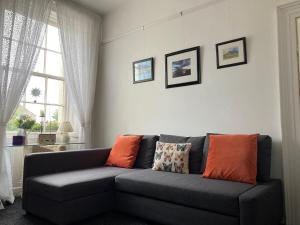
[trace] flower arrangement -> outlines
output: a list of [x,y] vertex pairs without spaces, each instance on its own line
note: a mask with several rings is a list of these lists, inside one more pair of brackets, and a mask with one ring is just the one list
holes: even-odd
[[20,118],[17,118],[15,123],[18,128],[23,129],[26,131],[27,130],[31,130],[34,125],[36,121],[31,116],[24,114],[23,114],[18,117]]

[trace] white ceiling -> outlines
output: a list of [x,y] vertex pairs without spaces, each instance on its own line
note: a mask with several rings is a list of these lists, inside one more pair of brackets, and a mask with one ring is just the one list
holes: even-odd
[[72,0],[79,3],[97,12],[102,15],[103,15],[119,7],[127,1],[129,0]]

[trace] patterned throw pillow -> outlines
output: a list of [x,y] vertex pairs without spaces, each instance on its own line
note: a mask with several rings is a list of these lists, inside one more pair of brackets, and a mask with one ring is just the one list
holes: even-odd
[[156,149],[155,153],[154,158],[153,170],[171,172],[188,174],[189,172],[189,152],[193,144],[189,143],[169,143],[157,142],[156,145]]

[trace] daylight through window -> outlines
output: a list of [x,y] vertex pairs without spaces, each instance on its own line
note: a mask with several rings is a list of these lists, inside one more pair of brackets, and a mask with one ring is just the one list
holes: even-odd
[[28,115],[36,121],[31,130],[31,135],[36,134],[42,131],[48,133],[57,131],[59,123],[62,119],[64,108],[64,78],[61,52],[59,40],[58,27],[51,23],[47,27],[47,29],[43,44],[40,48],[38,59],[23,97],[19,106],[14,115],[8,124],[7,128],[8,138],[18,131],[17,120],[21,115]]

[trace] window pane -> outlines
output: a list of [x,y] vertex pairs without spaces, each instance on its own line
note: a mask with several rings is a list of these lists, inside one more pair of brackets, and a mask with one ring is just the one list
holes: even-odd
[[39,54],[34,70],[34,72],[43,73],[44,73],[44,50],[40,50]]
[[41,130],[41,125],[42,117],[41,119],[40,115],[43,110],[44,113],[44,105],[39,104],[35,104],[27,103],[23,105],[25,106],[19,106],[20,110],[21,108],[22,114],[23,114],[31,116],[36,121],[31,130],[33,132],[40,132]]
[[58,28],[50,25],[48,25],[47,38],[47,47],[45,48],[60,52],[60,46],[59,37]]
[[62,105],[63,103],[63,87],[63,81],[51,79],[49,77],[48,81],[48,85],[47,90],[48,90],[47,99],[47,103],[50,104],[57,104]]
[[61,121],[62,121],[63,109],[63,107],[47,105],[46,108],[46,113],[45,132],[56,132],[58,128],[60,120]]
[[40,103],[44,103],[45,89],[45,78],[41,77],[33,76],[31,76],[31,78],[26,89],[26,101],[29,102]]
[[33,127],[32,130],[35,131],[37,124],[39,124],[41,120],[40,115],[41,110],[44,111],[44,105],[27,103],[21,103],[8,123],[7,128],[8,131],[18,131],[19,129],[16,122],[18,118],[22,115],[27,115],[29,116],[36,121],[36,123]]
[[17,126],[16,121],[19,117],[20,115],[25,114],[26,114],[27,110],[25,110],[24,106],[20,105],[17,109],[12,117],[8,123],[6,129],[8,131],[13,131],[17,132],[18,131],[18,127]]
[[29,104],[21,103],[17,109],[13,116],[10,120],[7,125],[7,143],[12,143],[12,136],[17,134],[19,130],[18,126],[17,121],[21,115],[27,115],[31,117],[31,118],[35,120],[35,122],[31,128],[29,133],[28,139],[28,143],[36,143],[37,141],[37,134],[41,131],[41,127],[39,113],[40,110],[43,110],[44,105],[33,104]]
[[61,76],[63,75],[62,58],[61,54],[56,53],[48,51],[47,50],[46,63],[46,74],[54,75],[57,76]]
[[44,111],[44,105],[41,104],[27,103],[25,104],[23,105],[25,106],[21,106],[20,104],[19,108],[20,108],[22,113],[20,114],[22,114],[28,115],[35,119],[38,124],[41,120],[40,115],[41,111]]

